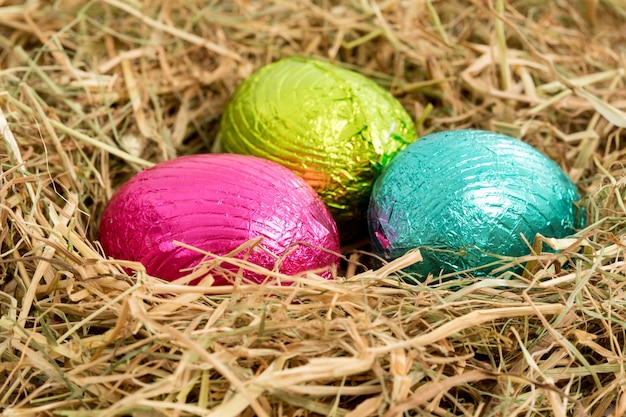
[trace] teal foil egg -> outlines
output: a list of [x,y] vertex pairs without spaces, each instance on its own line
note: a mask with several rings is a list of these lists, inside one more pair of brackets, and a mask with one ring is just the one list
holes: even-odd
[[252,155],[278,162],[303,178],[316,190],[335,218],[344,241],[366,229],[366,214],[372,185],[384,166],[403,148],[417,139],[414,122],[398,100],[373,81],[360,74],[320,60],[295,58],[286,58],[261,68],[241,83],[225,108],[220,125],[221,146],[224,152]]
[[[369,230],[375,252],[387,260],[392,260],[415,248],[420,248],[423,260],[407,270],[423,280],[428,274],[453,273],[482,266],[497,260],[497,255],[516,256],[528,255],[530,251],[522,236],[532,243],[537,232],[547,237],[562,238],[572,234],[584,224],[577,205],[580,196],[575,185],[556,163],[528,144],[506,135],[480,130],[458,130],[431,134],[408,146],[393,159],[374,185],[368,212]],[[476,275],[488,274],[489,270],[480,269],[472,273]]]

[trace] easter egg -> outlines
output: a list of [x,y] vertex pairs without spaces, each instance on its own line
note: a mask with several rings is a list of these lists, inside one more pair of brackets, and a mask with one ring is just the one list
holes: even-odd
[[[478,130],[458,130],[430,134],[410,145],[398,154],[375,183],[368,212],[369,230],[375,252],[386,259],[392,260],[415,248],[420,249],[423,260],[407,270],[421,280],[429,274],[453,273],[487,265],[502,256],[516,257],[529,254],[530,250],[522,237],[532,244],[537,232],[547,237],[560,238],[573,234],[583,223],[577,205],[580,197],[575,185],[556,163],[531,146],[517,139],[501,134]],[[472,272],[476,275],[489,275],[488,267]]]
[[[205,258],[203,254],[175,243],[177,241],[216,255],[225,255],[251,239],[262,237],[260,247],[235,255],[262,267],[291,275],[310,270],[320,270],[323,276],[330,277],[331,268],[338,263],[339,241],[337,227],[327,208],[312,188],[302,179],[281,165],[257,157],[225,154],[205,154],[175,158],[138,173],[116,191],[104,210],[99,229],[99,237],[105,253],[113,258],[141,262],[150,275],[171,281],[184,275]],[[262,281],[265,276],[247,271],[244,276],[254,281]],[[226,284],[226,278],[218,274],[215,284]],[[227,264],[223,267],[237,271],[236,267]]]
[[[263,67],[246,79],[237,89],[223,113],[220,128],[221,145],[224,152],[254,155],[278,162],[301,176],[317,191],[336,219],[343,236],[350,235],[350,228],[356,227],[365,230],[365,213],[374,180],[394,155],[417,137],[414,122],[397,99],[373,81],[355,72],[321,61],[309,59],[287,58]],[[361,217],[361,225],[351,221]]]

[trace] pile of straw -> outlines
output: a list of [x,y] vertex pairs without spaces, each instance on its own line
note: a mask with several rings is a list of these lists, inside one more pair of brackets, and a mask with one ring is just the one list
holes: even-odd
[[[626,14],[620,1],[466,0],[288,0],[170,1],[72,0],[40,1],[0,0],[0,238],[0,410],[3,416],[409,416],[622,416],[626,411],[626,271],[624,238],[626,178],[624,165]],[[484,128],[520,137],[557,161],[580,186],[590,220],[575,239],[546,240],[561,252],[538,253],[509,261],[527,266],[523,276],[505,271],[495,279],[477,279],[466,273],[450,283],[437,278],[413,286],[402,281],[402,267],[420,260],[417,251],[377,269],[368,267],[367,247],[344,248],[345,262],[336,282],[311,275],[297,278],[293,286],[249,285],[240,280],[227,289],[168,284],[147,275],[140,265],[105,258],[95,234],[102,209],[114,190],[138,170],[179,155],[208,152],[215,140],[220,113],[236,86],[256,68],[291,54],[318,57],[362,73],[396,94],[415,119],[420,134],[463,127]]]

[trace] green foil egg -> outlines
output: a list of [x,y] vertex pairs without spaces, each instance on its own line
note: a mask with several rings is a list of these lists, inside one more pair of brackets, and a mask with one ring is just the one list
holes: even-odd
[[585,224],[577,203],[580,199],[576,186],[558,165],[530,145],[509,136],[480,130],[458,130],[431,134],[406,147],[388,166],[376,182],[371,197],[368,215],[369,229],[375,252],[388,260],[396,259],[412,249],[419,248],[424,260],[407,269],[420,281],[429,274],[454,273],[475,268],[485,268],[474,271],[473,275],[489,275],[490,270],[485,266],[503,256],[517,257],[529,254],[530,250],[522,237],[532,244],[537,232],[547,237],[560,238],[570,235]]
[[335,217],[344,240],[358,233],[358,229],[366,230],[365,214],[374,181],[395,154],[417,138],[414,122],[398,100],[373,81],[355,72],[321,61],[309,59],[287,58],[261,68],[244,81],[237,89],[223,113],[220,129],[221,146],[225,152],[254,155],[275,161],[289,168],[302,177],[316,190]]

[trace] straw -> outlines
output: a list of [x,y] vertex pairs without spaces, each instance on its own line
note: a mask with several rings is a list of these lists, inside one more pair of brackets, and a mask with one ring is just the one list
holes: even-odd
[[[28,2],[0,1],[0,387],[1,416],[399,416],[620,416],[625,414],[626,274],[626,173],[624,165],[626,14],[618,1],[551,2],[535,1],[287,1],[124,1],[113,0]],[[414,118],[420,134],[468,127],[493,130],[519,137],[556,161],[579,186],[589,222],[575,237],[560,239],[538,236],[527,244],[537,252],[497,263],[494,278],[477,277],[472,270],[452,276],[432,276],[424,282],[408,281],[405,268],[423,259],[417,249],[389,263],[372,256],[369,241],[346,242],[337,279],[325,280],[314,271],[290,277],[234,257],[203,252],[206,261],[173,284],[148,275],[141,263],[105,257],[96,232],[102,211],[113,192],[136,172],[179,155],[209,152],[217,142],[220,115],[237,85],[257,69],[274,60],[293,55],[321,58],[365,75],[395,95]],[[210,274],[229,274],[233,284],[214,288],[210,275],[195,287],[187,283]],[[268,282],[258,285],[245,280],[244,270],[268,275]],[[253,239],[239,247],[240,251],[259,244]],[[239,273],[224,269],[224,261],[239,268]],[[526,266],[521,276],[510,267]]]

